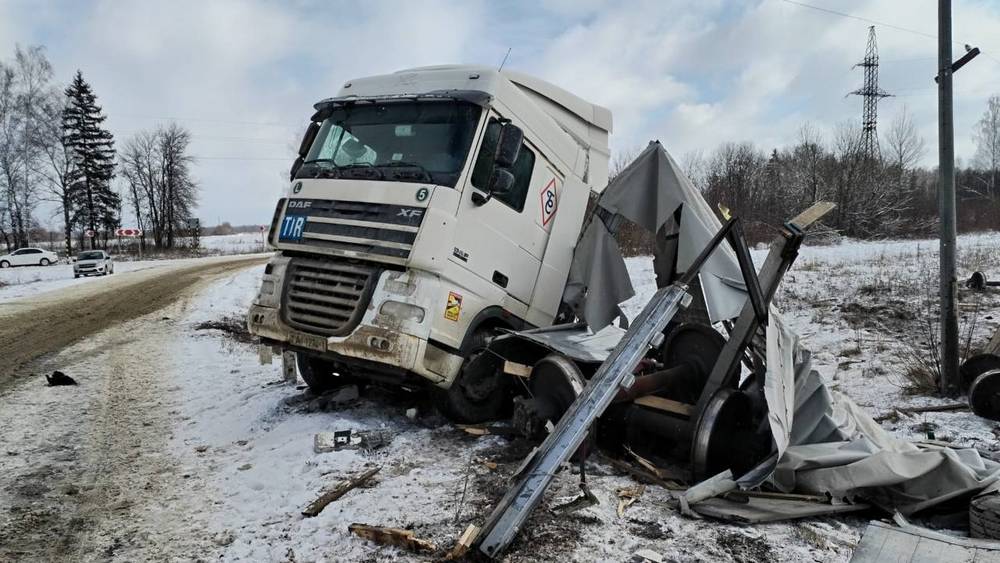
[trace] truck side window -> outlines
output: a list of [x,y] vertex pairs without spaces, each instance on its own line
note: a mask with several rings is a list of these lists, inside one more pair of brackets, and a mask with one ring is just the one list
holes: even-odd
[[[510,170],[514,176],[515,181],[509,193],[502,195],[495,196],[495,198],[519,212],[523,211],[535,162],[535,155],[526,145],[522,145],[518,158]],[[501,127],[501,123],[495,119],[491,119],[487,126],[481,148],[472,172],[471,182],[473,186],[483,191],[487,191],[493,164],[493,157],[495,153]]]

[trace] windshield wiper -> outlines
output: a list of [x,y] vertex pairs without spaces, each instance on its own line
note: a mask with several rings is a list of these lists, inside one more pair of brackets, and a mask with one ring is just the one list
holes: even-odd
[[[423,166],[417,163],[401,161],[392,161],[387,163],[377,165],[381,167],[392,168],[416,168],[423,176],[428,181],[432,179],[432,176],[428,170]],[[395,175],[399,176],[398,171]]]
[[384,175],[371,164],[365,163],[356,163],[352,164],[336,166],[339,172],[340,170],[342,177],[344,172],[352,173],[351,175],[355,177],[374,177],[380,180],[384,178]]

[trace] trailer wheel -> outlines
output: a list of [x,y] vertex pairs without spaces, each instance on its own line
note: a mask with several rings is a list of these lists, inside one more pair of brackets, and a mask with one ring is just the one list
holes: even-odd
[[358,378],[335,372],[330,363],[319,358],[296,351],[296,362],[299,373],[311,390],[318,395],[330,390],[352,384],[362,385],[363,381]]
[[970,535],[974,538],[1000,540],[1000,494],[990,494],[975,498],[970,502],[969,515]]
[[468,349],[469,354],[460,372],[447,390],[437,390],[435,399],[439,411],[454,422],[469,424],[479,423],[497,419],[510,404],[508,382],[501,370],[500,360],[494,355],[486,353],[487,346],[494,333],[487,330],[481,330],[472,335]]

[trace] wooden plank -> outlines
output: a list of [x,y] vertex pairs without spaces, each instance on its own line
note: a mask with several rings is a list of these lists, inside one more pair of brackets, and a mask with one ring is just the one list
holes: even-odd
[[762,523],[853,512],[869,509],[869,505],[864,504],[844,505],[823,504],[809,501],[796,501],[750,497],[748,503],[739,503],[719,498],[711,498],[690,506],[691,510],[701,515],[739,523],[750,524]]
[[690,418],[693,415],[695,407],[694,405],[684,403],[652,395],[636,398],[633,403],[650,408],[670,412],[688,417]]
[[815,203],[811,206],[789,221],[789,223],[802,230],[806,229],[825,215],[835,207],[835,204],[831,202],[820,201]]
[[503,368],[504,373],[524,378],[529,378],[532,370],[532,366],[511,361],[505,360]]

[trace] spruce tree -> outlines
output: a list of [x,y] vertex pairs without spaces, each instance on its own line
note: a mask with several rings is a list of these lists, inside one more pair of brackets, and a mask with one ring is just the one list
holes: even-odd
[[82,77],[82,73],[78,70],[70,86],[66,89],[67,103],[62,116],[62,122],[66,145],[71,148],[82,177],[73,190],[72,198],[75,222],[94,232],[90,248],[96,248],[98,230],[106,231],[117,226],[121,197],[111,189],[111,181],[114,176],[115,160],[114,140],[112,134],[102,125],[106,118],[96,100],[91,87]]

